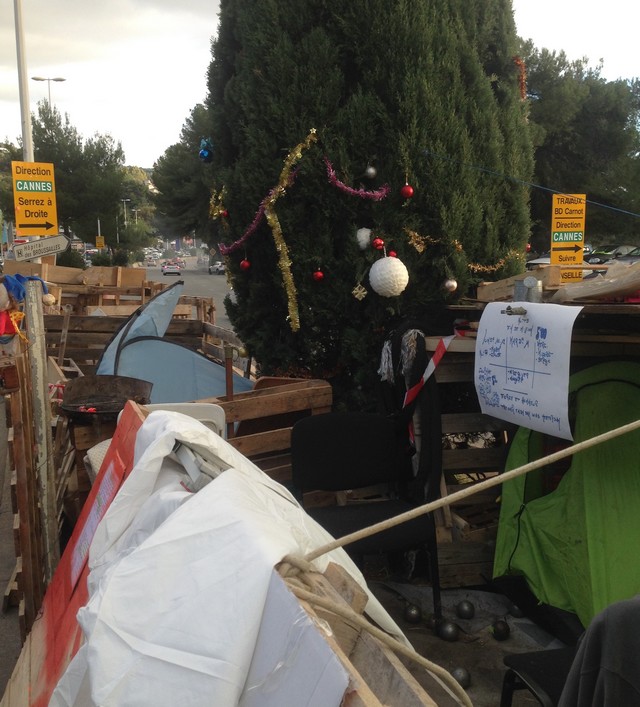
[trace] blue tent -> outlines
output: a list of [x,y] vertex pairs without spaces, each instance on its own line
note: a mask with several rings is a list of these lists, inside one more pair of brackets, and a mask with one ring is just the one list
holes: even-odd
[[[153,384],[149,403],[165,403],[184,402],[227,395],[225,367],[186,347],[163,338],[170,323],[176,305],[184,287],[184,281],[178,281],[154,297],[134,312],[116,332],[99,359],[96,371],[97,375],[118,375],[147,381]],[[239,375],[232,374],[233,392],[249,391],[253,386],[250,380]]]

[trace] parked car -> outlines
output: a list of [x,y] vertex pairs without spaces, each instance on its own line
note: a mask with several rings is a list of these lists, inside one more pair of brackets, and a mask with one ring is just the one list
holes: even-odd
[[640,247],[637,247],[623,255],[620,255],[606,262],[609,264],[619,262],[630,265],[636,262],[640,261]]
[[217,261],[209,265],[208,270],[209,274],[224,274],[226,270],[224,262],[220,261]]
[[604,245],[596,248],[589,256],[587,260],[589,263],[596,264],[601,264],[628,254],[630,251],[634,250],[636,246],[630,245]]
[[175,263],[166,262],[161,265],[161,271],[163,276],[170,275],[176,275],[181,276],[181,269],[179,265]]
[[550,252],[548,251],[538,257],[527,261],[526,264],[526,270],[532,270],[540,266],[549,265],[550,263]]

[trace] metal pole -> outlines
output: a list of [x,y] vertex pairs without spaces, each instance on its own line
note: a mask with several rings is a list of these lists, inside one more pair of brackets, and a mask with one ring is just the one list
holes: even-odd
[[23,42],[22,13],[21,0],[14,0],[15,28],[18,71],[21,114],[23,149],[23,158],[25,162],[34,162],[34,151],[32,137],[31,116],[29,106],[29,94],[27,77],[26,72],[26,63]]

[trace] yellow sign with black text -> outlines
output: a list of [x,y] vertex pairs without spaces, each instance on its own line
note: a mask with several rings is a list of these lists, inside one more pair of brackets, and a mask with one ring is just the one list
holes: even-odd
[[50,235],[58,235],[58,224],[54,172],[54,165],[50,163],[20,162],[12,161],[12,172],[14,199],[16,236],[21,238],[30,237],[40,237]]
[[586,194],[554,194],[552,204],[552,215],[550,257],[550,265],[561,265],[561,282],[565,284],[583,280],[583,251],[585,236],[586,206]]

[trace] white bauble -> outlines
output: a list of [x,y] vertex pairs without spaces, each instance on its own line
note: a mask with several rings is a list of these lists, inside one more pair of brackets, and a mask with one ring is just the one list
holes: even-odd
[[409,281],[409,274],[405,265],[396,257],[385,257],[376,261],[372,266],[369,273],[369,279],[371,286],[375,292],[384,297],[392,297],[400,295],[406,287]]
[[361,250],[365,250],[370,246],[371,234],[371,229],[367,228],[361,228],[356,231],[356,237],[358,245]]

